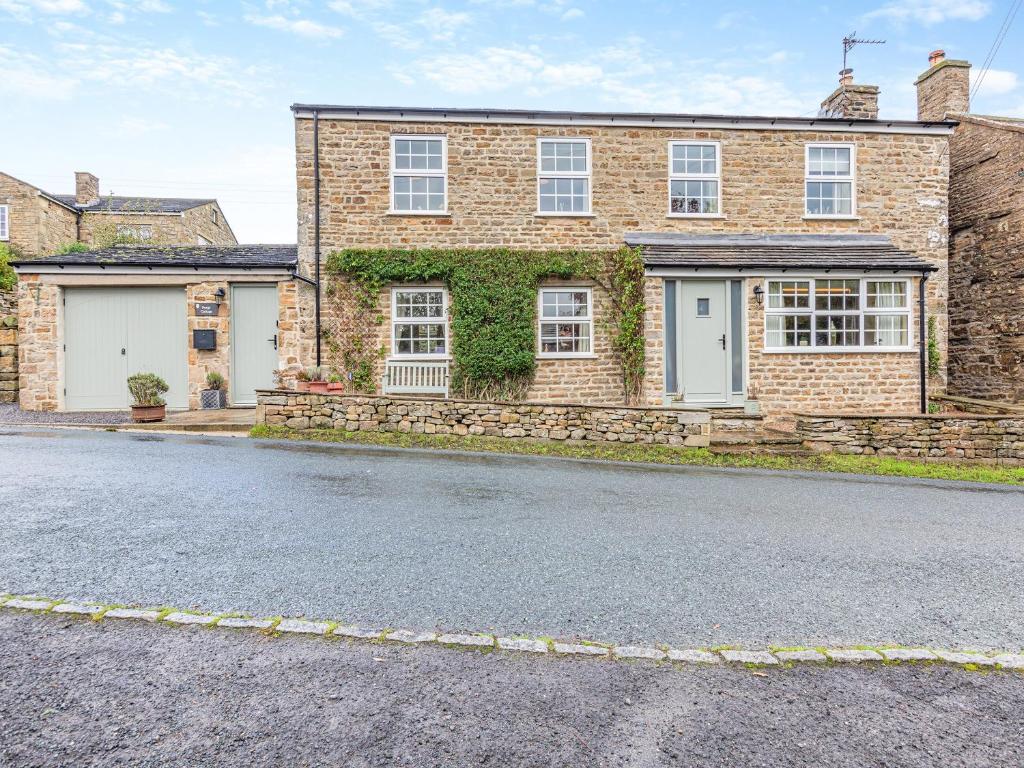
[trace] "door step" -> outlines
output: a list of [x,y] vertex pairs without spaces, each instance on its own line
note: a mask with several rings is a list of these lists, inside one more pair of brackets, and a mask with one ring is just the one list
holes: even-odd
[[811,451],[803,446],[802,439],[789,433],[766,430],[757,432],[747,432],[735,431],[711,435],[709,450],[714,453],[785,455],[811,455]]

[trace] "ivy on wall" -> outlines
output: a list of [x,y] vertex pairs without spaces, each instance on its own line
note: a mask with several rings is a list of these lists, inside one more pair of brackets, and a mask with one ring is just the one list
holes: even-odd
[[[644,374],[643,265],[638,249],[624,248],[614,252],[548,251],[543,252],[500,249],[347,249],[332,253],[327,259],[327,272],[347,281],[357,306],[350,319],[355,325],[345,346],[331,339],[358,389],[372,392],[374,360],[386,352],[374,346],[379,327],[386,322],[378,305],[380,293],[386,285],[442,282],[449,290],[453,392],[470,399],[515,400],[524,398],[536,371],[537,290],[544,278],[587,279],[603,287],[611,298],[611,310],[603,325],[622,368],[625,400],[632,403],[639,394]],[[328,300],[346,301],[333,287],[327,291]]]

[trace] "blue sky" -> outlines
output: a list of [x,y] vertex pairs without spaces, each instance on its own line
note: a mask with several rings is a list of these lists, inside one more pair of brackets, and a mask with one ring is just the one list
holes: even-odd
[[[978,72],[1012,0],[871,0],[847,3],[548,0],[253,0],[192,0],[0,0],[0,97],[4,101],[0,169],[56,193],[72,191],[74,170],[89,170],[100,176],[102,193],[218,197],[242,242],[293,242],[295,237],[293,133],[289,105],[294,102],[427,106],[471,106],[811,115],[837,82],[843,36],[855,29],[863,37],[887,39],[886,45],[856,48],[850,58],[857,82],[880,85],[882,117],[914,118],[914,78],[926,68],[928,51],[942,46],[951,58],[969,58]],[[1024,12],[1006,38],[975,99],[973,111],[1024,116]]]

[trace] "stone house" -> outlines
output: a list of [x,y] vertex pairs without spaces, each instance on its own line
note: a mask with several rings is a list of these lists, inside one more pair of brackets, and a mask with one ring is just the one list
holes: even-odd
[[115,242],[150,242],[163,245],[231,245],[238,243],[217,201],[213,199],[156,198],[148,197],[100,196],[98,177],[86,172],[75,172],[75,194],[52,194],[0,171],[0,242],[7,242],[21,259],[53,253],[70,243],[81,242],[91,246],[111,245]]
[[919,77],[919,115],[922,120],[954,119],[958,123],[950,142],[950,218],[949,389],[953,395],[1024,402],[1024,119],[973,114],[969,111],[970,65],[965,61],[946,59],[943,51],[935,51],[930,58],[928,70]]
[[[327,283],[323,268],[330,253],[349,248],[455,248],[578,249],[608,253],[626,245],[640,249],[644,262],[646,371],[640,403],[703,408],[739,406],[756,397],[765,413],[780,415],[803,409],[910,413],[925,408],[925,316],[937,318],[935,342],[943,360],[930,386],[944,388],[946,355],[948,143],[955,124],[940,117],[915,121],[879,120],[877,87],[854,85],[851,72],[843,72],[837,90],[822,103],[822,117],[804,118],[294,105],[299,214],[298,271]],[[593,280],[546,281],[537,288],[536,374],[526,399],[543,402],[622,403],[625,393],[605,324],[611,297]],[[382,388],[402,392],[401,370],[427,363],[443,370],[451,364],[449,291],[444,284],[384,285],[378,304],[383,320],[371,345],[384,351],[373,373]],[[342,332],[359,307],[301,292],[299,322]],[[318,348],[316,333],[302,335],[299,359],[313,362]],[[344,355],[321,349],[322,362],[343,367]]]

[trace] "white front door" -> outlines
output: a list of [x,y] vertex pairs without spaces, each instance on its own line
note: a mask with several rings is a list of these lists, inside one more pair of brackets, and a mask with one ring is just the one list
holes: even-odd
[[278,367],[278,301],[276,284],[263,285],[236,285],[232,287],[231,299],[232,367],[230,381],[232,405],[256,405],[256,390],[272,388],[274,384],[274,372]]
[[681,372],[680,383],[684,402],[693,403],[724,404],[729,401],[730,345],[728,330],[728,301],[727,280],[683,280],[680,286],[678,311],[681,348]]
[[64,297],[65,379],[65,407],[70,410],[124,409],[130,405],[126,377],[139,372],[156,373],[171,387],[164,397],[169,408],[187,408],[187,330],[185,292],[179,288],[67,288]]

